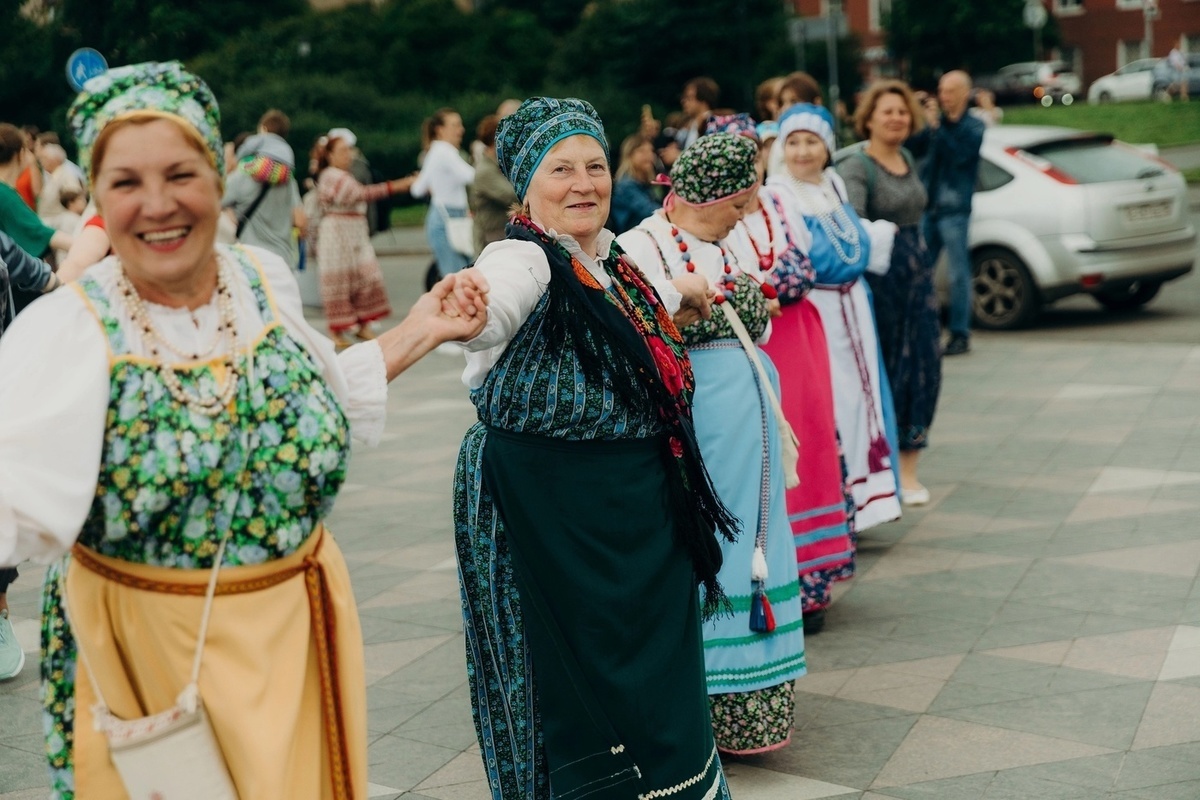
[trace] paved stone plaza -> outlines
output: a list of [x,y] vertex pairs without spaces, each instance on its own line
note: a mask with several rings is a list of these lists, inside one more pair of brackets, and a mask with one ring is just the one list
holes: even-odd
[[[1085,300],[1071,301],[1031,332],[976,335],[972,355],[946,361],[943,399],[922,473],[933,503],[862,537],[858,578],[842,587],[823,633],[808,640],[809,674],[797,683],[798,712],[792,744],[780,752],[725,764],[737,800],[925,800],[1194,800],[1200,796],[1200,329],[1200,276],[1169,285],[1147,311],[1121,320],[1098,312]],[[450,489],[459,437],[475,417],[459,379],[461,360],[435,353],[395,382],[385,443],[376,450],[356,449],[349,480],[330,521],[350,564],[366,637],[372,798],[484,800],[487,796],[469,710],[451,522]],[[35,652],[22,675],[0,686],[0,799],[45,797]],[[36,651],[38,571],[30,566],[10,594],[18,637]],[[412,303],[428,256],[407,255],[384,259],[396,308]]]

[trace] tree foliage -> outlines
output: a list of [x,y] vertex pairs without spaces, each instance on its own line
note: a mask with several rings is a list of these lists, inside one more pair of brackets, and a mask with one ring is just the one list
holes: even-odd
[[[927,86],[934,84],[941,73],[954,69],[964,69],[973,73],[993,72],[1002,66],[1034,58],[1033,33],[1024,25],[1022,13],[1027,0],[991,0],[985,3],[965,2],[958,0],[894,0],[886,24],[890,49],[914,85]],[[1057,31],[1051,18],[1043,32],[1043,39],[1048,46],[1057,43]]]

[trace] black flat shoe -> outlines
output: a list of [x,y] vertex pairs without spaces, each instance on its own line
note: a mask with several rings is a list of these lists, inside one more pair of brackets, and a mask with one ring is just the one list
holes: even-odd
[[970,346],[969,337],[960,335],[953,335],[943,349],[943,355],[950,356],[965,354],[970,351]]
[[822,631],[825,623],[826,611],[823,609],[815,611],[803,613],[803,629],[806,636],[816,635]]

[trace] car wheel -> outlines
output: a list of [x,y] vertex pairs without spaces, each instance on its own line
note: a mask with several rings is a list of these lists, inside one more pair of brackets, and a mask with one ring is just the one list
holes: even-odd
[[975,324],[980,328],[996,330],[1013,329],[1028,326],[1040,312],[1041,298],[1027,267],[1015,254],[1005,248],[982,248],[973,255],[972,307]]
[[1107,103],[1112,102],[1113,98],[1110,92],[1106,91],[1102,91],[1099,95],[1099,103]]
[[1093,295],[1097,302],[1105,308],[1111,311],[1129,311],[1143,306],[1156,296],[1163,284],[1158,281],[1138,281],[1120,289],[1101,290]]
[[1169,103],[1172,99],[1169,87],[1163,86],[1155,87],[1152,93],[1153,98],[1161,102]]

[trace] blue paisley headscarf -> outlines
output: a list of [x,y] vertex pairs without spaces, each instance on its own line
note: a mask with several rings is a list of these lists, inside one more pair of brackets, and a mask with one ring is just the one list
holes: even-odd
[[585,101],[573,98],[559,99],[544,97],[535,97],[525,100],[513,114],[502,119],[496,132],[496,155],[500,170],[513,185],[518,198],[524,200],[532,175],[548,151],[558,142],[573,135],[581,134],[593,137],[602,145],[607,160],[609,151],[602,122],[593,106]]

